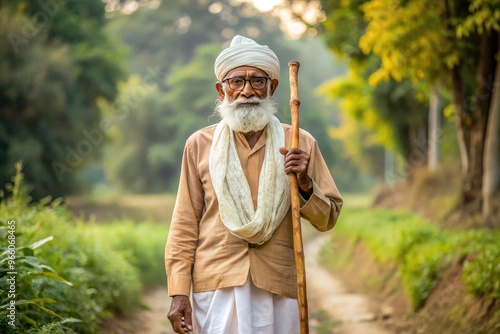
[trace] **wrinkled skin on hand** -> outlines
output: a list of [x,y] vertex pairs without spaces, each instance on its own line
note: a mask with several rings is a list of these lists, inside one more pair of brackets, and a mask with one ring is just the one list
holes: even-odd
[[168,318],[170,321],[173,329],[176,333],[183,334],[189,332],[193,330],[192,321],[192,310],[190,302],[188,296],[178,295],[173,297],[173,298],[170,310],[168,313]]
[[285,173],[295,173],[297,176],[297,182],[302,194],[307,196],[307,199],[311,195],[313,191],[313,187],[312,180],[307,173],[310,158],[309,154],[297,148],[292,148],[289,150],[281,146],[280,152],[284,157],[284,165]]

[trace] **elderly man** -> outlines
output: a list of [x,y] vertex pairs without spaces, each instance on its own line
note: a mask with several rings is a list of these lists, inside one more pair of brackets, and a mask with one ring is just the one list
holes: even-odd
[[[185,144],[179,188],[165,251],[165,258],[169,295],[174,298],[168,316],[176,333],[184,333],[194,329],[203,334],[273,333],[278,334],[298,333],[299,325],[289,188],[287,173],[296,173],[301,197],[301,217],[309,221],[317,230],[325,231],[334,227],[342,206],[342,199],[323,159],[315,139],[305,131],[300,131],[299,148],[287,150],[290,145],[291,126],[280,123],[275,116],[278,107],[272,97],[278,85],[279,60],[271,49],[243,36],[235,36],[229,47],[221,52],[215,62],[216,86],[219,97],[216,108],[221,120],[217,125],[204,128],[191,135]],[[192,305],[189,297],[192,291]]]

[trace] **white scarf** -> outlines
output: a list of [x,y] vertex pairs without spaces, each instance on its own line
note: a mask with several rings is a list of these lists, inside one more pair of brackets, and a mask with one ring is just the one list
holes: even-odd
[[213,186],[219,202],[219,213],[222,221],[232,234],[253,244],[261,244],[270,239],[273,233],[279,225],[290,207],[290,199],[288,178],[284,171],[284,160],[282,155],[279,151],[279,147],[284,147],[285,143],[284,130],[279,120],[273,116],[268,126],[265,150],[265,156],[260,174],[258,190],[257,207],[255,211],[248,182],[245,176],[236,150],[233,132],[223,119],[216,127],[213,141],[210,152],[209,165]]

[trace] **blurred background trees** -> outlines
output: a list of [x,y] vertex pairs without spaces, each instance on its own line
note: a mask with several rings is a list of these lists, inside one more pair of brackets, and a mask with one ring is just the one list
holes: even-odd
[[191,0],[172,2],[153,0],[17,1],[0,1],[1,28],[0,127],[0,182],[4,185],[14,172],[14,162],[24,161],[25,180],[32,188],[32,196],[39,198],[45,195],[62,196],[79,192],[99,194],[108,191],[135,193],[175,192],[182,150],[186,139],[195,129],[218,122],[213,113],[215,102],[213,60],[235,34],[241,34],[273,47],[281,61],[280,85],[277,95],[280,120],[288,122],[288,60],[300,60],[301,126],[316,137],[339,186],[345,192],[367,190],[379,185],[413,180],[416,169],[436,170],[441,162],[461,167],[457,206],[489,216],[497,211],[495,203],[500,191],[498,94],[495,90],[500,6],[497,0],[446,1],[438,2],[428,0],[274,1],[227,0],[223,1]]
[[212,115],[216,97],[213,63],[217,55],[235,34],[243,34],[271,46],[281,59],[281,85],[276,96],[280,104],[279,117],[285,122],[289,121],[289,103],[287,62],[298,58],[303,64],[301,71],[302,126],[316,137],[330,166],[337,171],[339,186],[351,191],[369,184],[371,177],[359,178],[349,159],[343,155],[342,141],[332,141],[329,132],[331,126],[339,124],[337,105],[317,95],[315,87],[330,78],[345,71],[345,65],[336,61],[323,45],[315,39],[292,40],[279,29],[280,20],[270,15],[262,15],[249,3],[236,3],[193,0],[175,3],[152,1],[103,1],[64,2],[55,0],[41,3],[34,1],[2,2],[2,37],[3,84],[2,135],[3,158],[0,163],[4,185],[12,174],[15,161],[23,160],[25,168],[25,181],[32,186],[32,197],[39,198],[47,194],[58,196],[88,191],[93,187],[95,192],[115,190],[131,193],[151,193],[175,191],[183,146],[188,136],[198,128],[217,122],[217,118]]
[[[342,186],[352,189],[360,185],[353,176],[348,162],[337,158],[342,155],[340,146],[333,145],[328,135],[328,126],[336,119],[331,110],[335,105],[315,96],[314,89],[319,83],[344,70],[344,65],[335,63],[324,47],[317,41],[294,41],[286,38],[279,28],[279,21],[269,15],[259,15],[256,9],[248,3],[209,2],[192,0],[173,4],[164,2],[153,10],[146,8],[137,10],[128,15],[118,11],[114,12],[107,30],[117,36],[129,49],[128,66],[133,74],[140,77],[146,75],[148,67],[158,69],[158,85],[131,110],[129,115],[118,126],[115,139],[110,145],[104,167],[111,180],[125,190],[144,193],[145,192],[175,191],[184,143],[188,136],[199,128],[217,122],[217,118],[212,115],[216,97],[213,64],[216,57],[235,34],[240,34],[254,38],[260,43],[270,45],[280,58],[282,69],[280,79],[281,85],[276,96],[280,106],[280,120],[289,121],[288,110],[289,93],[287,87],[288,77],[287,62],[294,59],[303,60],[301,80],[303,107],[305,111],[302,118],[304,128],[316,136],[330,165],[345,176],[339,178]],[[306,51],[312,48],[318,51],[314,55]],[[131,95],[124,89],[121,94]],[[323,68],[318,71],[318,62]],[[127,108],[123,102],[121,108]]]
[[20,160],[24,161],[26,180],[35,199],[48,195],[61,196],[76,191],[84,185],[77,183],[77,171],[83,169],[92,156],[97,159],[100,147],[87,138],[88,132],[98,128],[101,120],[101,110],[97,104],[98,99],[112,102],[119,94],[115,82],[126,77],[123,60],[123,50],[104,29],[106,23],[102,2],[98,0],[72,1],[67,2],[55,1],[42,2],[34,1],[0,1],[0,55],[1,59],[0,92],[0,187],[4,186],[14,174],[14,163]]
[[[383,132],[389,131],[388,141],[379,137],[379,141],[386,147],[395,149],[405,163],[413,168],[427,165],[429,148],[433,165],[437,159],[436,141],[447,134],[447,130],[438,127],[441,116],[436,112],[438,106],[444,107],[446,118],[452,119],[459,152],[461,169],[461,180],[458,205],[468,213],[482,211],[485,218],[495,212],[500,192],[499,170],[500,166],[498,136],[498,105],[495,87],[498,56],[500,21],[500,4],[497,0],[445,1],[362,0],[340,1],[320,1],[325,17],[319,24],[319,33],[331,49],[349,61],[349,74],[347,79],[339,79],[326,88],[326,93],[346,101],[352,107],[344,109],[368,129],[375,119],[381,119],[388,129],[378,128]],[[352,105],[354,100],[341,86],[352,84],[358,77],[357,84],[364,85],[371,100],[369,104],[372,108],[360,107],[363,111],[373,112],[374,116],[370,117],[365,113],[360,117],[359,109]],[[287,1],[289,8],[304,22],[308,22],[296,1]],[[352,29],[341,29],[347,25]]]

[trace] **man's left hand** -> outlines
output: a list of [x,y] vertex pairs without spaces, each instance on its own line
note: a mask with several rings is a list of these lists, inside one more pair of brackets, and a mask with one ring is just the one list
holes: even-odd
[[285,174],[294,173],[297,175],[297,179],[298,185],[302,193],[310,196],[313,192],[313,185],[312,180],[307,173],[310,158],[309,154],[297,148],[292,148],[289,150],[281,146],[280,152],[284,157],[284,162]]
[[172,325],[172,327],[176,333],[185,333],[189,332],[193,330],[192,323],[192,310],[190,302],[188,297],[183,295],[177,295],[173,297],[170,310],[168,314],[168,318]]

